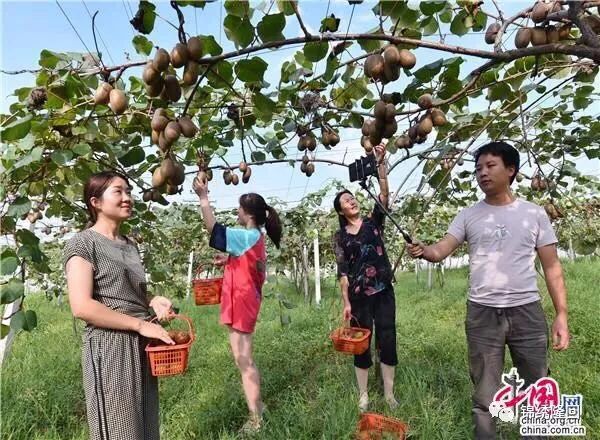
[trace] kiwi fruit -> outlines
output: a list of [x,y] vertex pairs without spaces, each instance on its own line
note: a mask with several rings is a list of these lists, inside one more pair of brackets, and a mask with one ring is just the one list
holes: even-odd
[[569,24],[565,24],[558,29],[559,36],[559,40],[565,40],[569,38],[570,36],[571,25]]
[[176,171],[175,162],[171,157],[167,157],[161,162],[160,169],[160,175],[169,183],[173,182],[171,180],[174,176]]
[[159,48],[155,54],[154,58],[152,62],[155,69],[160,72],[164,72],[168,69],[170,62],[170,57],[168,52],[164,48]]
[[445,114],[442,110],[435,108],[431,110],[431,117],[433,124],[433,126],[442,126],[446,124],[447,120]]
[[331,131],[330,134],[329,142],[330,146],[334,147],[335,146],[340,142],[340,138],[339,135],[335,131]]
[[386,65],[390,65],[390,67],[394,67],[400,65],[400,52],[398,48],[393,44],[389,44],[384,48],[383,55],[384,61]]
[[160,72],[153,67],[153,63],[152,62],[148,62],[145,67],[142,74],[142,78],[144,82],[148,85],[154,84],[159,81],[160,81],[161,75],[160,77]]
[[368,136],[364,136],[362,137],[361,138],[361,145],[367,152],[373,150],[373,145],[371,142],[369,137]]
[[159,137],[158,144],[160,150],[164,152],[168,151],[168,150],[174,142],[168,140],[165,136],[163,131],[159,133]]
[[386,123],[385,128],[383,132],[383,138],[387,138],[388,139],[392,137],[396,132],[398,127],[397,128],[397,124],[395,120]]
[[127,98],[125,94],[122,90],[118,89],[111,89],[109,96],[109,106],[114,113],[118,115],[123,113],[127,108]]
[[522,182],[524,178],[522,174],[521,173],[517,173],[516,178],[516,180],[518,183]]
[[102,82],[97,89],[94,95],[94,100],[95,104],[108,104],[109,102],[110,93],[113,88],[110,84],[106,82]]
[[552,6],[543,2],[544,1],[538,1],[533,7],[531,11],[530,16],[531,20],[535,23],[539,23],[543,22],[546,18]]
[[175,170],[174,174],[170,177],[170,183],[177,186],[183,184],[185,180],[185,166],[181,163],[175,160],[173,161],[175,169]]
[[414,54],[408,50],[406,49],[402,49],[399,51],[400,55],[400,64],[403,68],[408,69],[410,69],[415,66],[416,62],[416,58]]
[[369,136],[371,133],[374,127],[374,120],[366,120],[363,124],[361,130],[363,136]]
[[224,182],[226,185],[230,185],[232,182],[232,174],[230,170],[225,170],[223,173],[223,178]]
[[162,199],[162,197],[159,191],[155,189],[153,189],[151,193],[152,193],[152,201],[155,202],[160,202]]
[[427,136],[431,132],[433,128],[433,124],[432,119],[430,115],[425,115],[418,124],[417,127],[417,135],[423,137],[423,136]]
[[433,104],[433,100],[431,95],[426,93],[420,96],[417,101],[418,106],[422,109],[427,109],[431,108]]
[[153,144],[157,145],[159,144],[159,140],[160,132],[157,131],[152,129],[151,132],[151,139]]
[[170,57],[171,63],[174,68],[179,68],[184,66],[188,62],[189,58],[189,53],[188,49],[186,45],[182,43],[177,43],[171,52]]
[[314,163],[313,162],[309,162],[306,166],[306,176],[309,177],[314,173],[315,169]]
[[237,174],[232,173],[231,176],[231,183],[234,185],[238,185],[239,181],[239,178]]
[[417,136],[415,143],[420,144],[424,143],[426,141],[427,137],[428,136]]
[[384,66],[384,71],[382,79],[385,83],[396,81],[400,76],[400,66],[396,64],[391,64],[386,62]]
[[308,146],[308,142],[309,142],[306,135],[300,137],[298,143],[298,147],[299,151],[304,151],[306,150]]
[[154,113],[151,122],[151,128],[156,131],[159,132],[163,131],[167,125],[169,121],[163,108],[158,108]]
[[178,191],[178,187],[169,183],[168,183],[166,187],[166,191],[168,195],[172,195],[177,194]]
[[394,105],[392,104],[386,104],[385,109],[385,120],[388,122],[395,120],[396,114],[396,109]]
[[317,145],[316,138],[310,134],[304,137],[307,139],[306,144],[307,148],[309,151],[313,151],[316,149]]
[[501,27],[499,23],[492,23],[487,29],[485,35],[485,42],[488,44],[494,44],[495,42],[496,37]]
[[461,159],[458,159],[456,163],[457,163],[458,166],[463,166],[464,164],[464,159],[460,158]]
[[307,163],[310,161],[309,157],[305,154],[302,159],[302,163],[306,164]]
[[396,138],[395,143],[396,148],[400,149],[405,148],[407,149],[412,147],[413,145],[413,141],[408,135],[404,134]]
[[142,197],[144,202],[150,202],[152,199],[152,192],[151,190],[147,190],[143,192],[143,197]]
[[249,182],[252,173],[252,169],[249,167],[247,167],[242,176],[242,182],[245,184]]
[[378,101],[377,101],[374,107],[374,115],[376,119],[381,120],[385,120],[386,116],[386,104],[384,101],[380,100]]
[[418,126],[414,125],[408,128],[408,135],[413,141],[417,139],[418,136],[417,131],[417,127]]
[[536,27],[532,29],[531,40],[532,45],[535,46],[543,45],[547,43],[546,32],[544,28],[540,27]]
[[192,138],[197,134],[198,130],[196,126],[189,117],[185,116],[184,116],[180,118],[178,122],[181,130],[181,132],[184,136],[188,138]]
[[300,169],[302,173],[306,173],[307,167],[307,163],[309,162],[303,162],[300,167]]
[[165,93],[169,100],[173,102],[177,102],[181,97],[182,93],[181,88],[177,79],[176,75],[167,75],[165,78]]
[[383,138],[383,133],[378,132],[375,134],[373,134],[369,136],[369,139],[372,146],[375,146],[380,144]]
[[162,163],[161,166],[157,167],[153,172],[152,177],[152,186],[155,188],[159,188],[163,186],[166,182],[166,178],[162,175],[161,169],[162,167]]
[[247,170],[248,166],[246,162],[245,161],[241,161],[238,167],[238,168],[241,173],[243,173]]
[[203,46],[201,40],[197,37],[191,37],[187,42],[187,47],[190,59],[196,61],[202,57],[203,53]]
[[200,68],[198,63],[193,60],[188,61],[184,70],[183,77],[183,83],[189,86],[194,85],[198,79],[199,73]]
[[365,62],[364,67],[364,72],[366,76],[375,80],[381,78],[384,70],[384,59],[382,55],[378,54],[373,54],[368,56]]
[[546,29],[546,37],[547,43],[551,44],[552,43],[558,43],[560,40],[559,33],[558,29],[554,26],[548,26]]
[[530,43],[532,38],[532,32],[530,28],[523,27],[525,28],[520,28],[517,32],[515,38],[515,47],[519,48],[523,48],[527,47]]
[[152,84],[145,84],[146,95],[153,98],[159,96],[163,92],[164,88],[164,81],[161,76],[160,78],[159,76],[159,80]]
[[179,123],[178,123],[174,121],[170,121],[166,126],[164,130],[164,135],[166,140],[172,144],[173,143],[180,137],[181,133],[181,129]]

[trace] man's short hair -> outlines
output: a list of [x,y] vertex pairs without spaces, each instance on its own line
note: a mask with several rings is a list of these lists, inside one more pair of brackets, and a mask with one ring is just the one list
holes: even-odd
[[519,170],[520,160],[519,152],[512,146],[506,142],[496,141],[484,145],[475,152],[475,164],[477,165],[480,156],[486,154],[490,154],[501,158],[505,166],[505,167],[514,166],[516,172],[511,176],[510,183],[512,184]]

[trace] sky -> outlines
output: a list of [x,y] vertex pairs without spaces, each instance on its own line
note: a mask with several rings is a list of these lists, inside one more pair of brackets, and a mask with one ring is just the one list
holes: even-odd
[[[143,60],[134,50],[131,41],[136,32],[128,22],[137,9],[137,2],[129,0],[111,1],[12,1],[0,0],[0,26],[1,38],[0,69],[8,71],[38,68],[39,52],[45,49],[58,52],[80,52],[95,51],[91,26],[91,16],[99,10],[96,20],[98,44],[107,65],[119,65],[128,61]],[[236,208],[239,195],[248,192],[258,192],[266,198],[275,197],[294,205],[305,195],[318,190],[334,179],[347,182],[347,170],[342,167],[317,163],[315,173],[309,178],[287,164],[254,167],[251,182],[245,185],[226,186],[218,173],[209,185],[211,200],[218,209]],[[340,31],[364,32],[376,26],[377,20],[371,10],[375,3],[367,1],[355,8],[354,13],[346,0],[316,1],[300,1],[300,10],[309,31],[317,33],[322,18],[332,13],[341,20]],[[221,2],[214,2],[203,9],[184,7],[186,31],[191,34],[212,34],[226,51],[233,50],[220,25],[225,15]],[[166,1],[157,2],[157,13],[165,19],[156,18],[154,31],[147,37],[156,45],[169,49],[177,42],[177,32],[164,19],[177,22],[176,14]],[[360,134],[359,130],[345,130],[340,133],[342,142],[329,152],[319,147],[316,157],[349,162],[359,157],[363,151],[359,144]],[[14,98],[9,96],[15,88],[34,85],[34,75],[28,73],[20,75],[0,74],[1,111],[6,112]],[[297,45],[261,53],[261,57],[270,64],[264,79],[272,84],[276,84],[281,64],[302,47]],[[444,42],[474,48],[483,48],[483,34],[460,37],[449,34]],[[390,188],[393,193],[416,163],[415,158],[397,167],[390,175]],[[418,63],[415,69],[438,59],[452,55],[425,49],[416,49]],[[197,200],[191,189],[191,178],[187,178],[181,195],[168,198],[182,202],[193,202]],[[529,4],[523,1],[501,1],[505,15],[511,15]],[[581,159],[576,164],[585,172],[598,175],[600,162]],[[303,35],[294,17],[288,17],[284,34],[291,37]],[[415,173],[404,186],[404,191],[414,191],[421,177],[420,173]],[[461,71],[464,76],[482,62],[477,59],[468,59]],[[238,148],[226,156],[228,162],[237,163],[242,159]],[[298,158],[302,155],[295,147],[296,142],[292,141],[289,156]],[[325,71],[324,60],[315,68],[315,76]],[[408,79],[403,74],[396,87],[401,90]],[[141,70],[129,69],[124,76],[141,75]],[[259,20],[263,13],[256,10],[253,25]],[[472,163],[467,161],[462,169],[471,169]],[[272,2],[262,2],[266,11]],[[435,35],[426,38],[433,41],[440,39]],[[418,1],[408,1],[412,5],[418,8]],[[253,7],[259,7],[261,2],[251,2]],[[341,62],[349,59],[350,55],[344,54]],[[334,194],[324,200],[330,204]],[[270,12],[278,12],[274,4]]]

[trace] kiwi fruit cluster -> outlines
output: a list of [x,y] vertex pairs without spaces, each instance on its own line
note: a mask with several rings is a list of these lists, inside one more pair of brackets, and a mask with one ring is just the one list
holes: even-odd
[[311,161],[308,155],[305,154],[302,159],[302,163],[301,164],[300,169],[302,173],[309,177],[314,173],[315,169],[314,162]]
[[225,169],[223,173],[223,179],[225,184],[228,185],[238,185],[239,183],[239,177],[237,174],[236,175],[232,169]]
[[380,81],[385,84],[397,80],[400,75],[400,68],[411,69],[416,63],[416,58],[414,54],[406,49],[398,49],[394,44],[389,44],[384,49],[382,54],[373,54],[368,56],[364,64],[364,75],[375,81]]
[[297,147],[299,151],[306,151],[304,150],[314,151],[317,146],[317,142],[315,136],[309,131],[304,134],[300,135]]
[[544,205],[544,208],[549,218],[553,221],[558,219],[564,217],[563,213],[557,207],[551,200]]
[[33,224],[38,220],[42,219],[44,217],[43,216],[42,212],[38,209],[33,208],[35,209],[30,210],[27,214],[25,214],[23,219],[27,219],[31,224]]
[[246,162],[243,161],[239,164],[238,168],[240,173],[242,173],[242,182],[246,184],[247,183],[248,183],[252,174],[252,170],[251,168]]
[[389,139],[395,134],[398,128],[397,123],[395,119],[396,115],[396,109],[393,103],[387,103],[383,100],[378,100],[374,106],[374,119],[366,120],[363,124],[361,130],[362,131],[361,144],[367,153],[371,153],[374,147],[380,144],[383,138]]
[[547,179],[543,177],[538,173],[537,173],[532,177],[531,184],[531,189],[534,191],[544,191],[548,189],[549,185]]
[[108,105],[115,114],[120,115],[128,108],[128,100],[126,94],[122,90],[115,88],[108,82],[101,82],[94,95],[94,103],[99,104]]
[[334,147],[340,142],[340,138],[338,133],[332,128],[326,124],[323,123],[321,133],[321,143],[326,147]]
[[189,117],[185,116],[181,117],[177,120],[170,119],[166,110],[162,108],[157,108],[154,113],[151,122],[151,136],[153,143],[157,145],[162,152],[168,152],[172,145],[178,140],[181,135],[188,138],[193,138],[199,130]]
[[434,103],[431,94],[425,93],[418,97],[417,103],[420,109],[425,111],[409,129],[406,133],[396,138],[395,143],[396,148],[411,148],[416,143],[423,143],[435,127],[443,126],[448,122],[445,113],[441,109],[434,107]]
[[185,43],[177,43],[170,53],[163,48],[158,48],[153,59],[147,63],[143,71],[142,78],[145,84],[146,90],[146,94],[150,97],[160,97],[161,99],[173,102],[177,102],[182,97],[182,90],[178,78],[169,69],[170,65],[174,69],[184,67],[184,71],[182,77],[182,83],[187,86],[194,85],[198,79],[200,72],[200,65],[198,62],[203,54],[203,46],[201,40],[196,37],[192,37]]
[[143,200],[147,202],[152,201],[158,202],[161,198],[163,192],[169,195],[173,195],[179,192],[179,185],[183,184],[185,177],[185,168],[183,164],[179,162],[169,154],[167,154],[159,166],[154,169],[152,175],[152,189],[148,190],[143,193]]
[[547,24],[547,18],[549,14],[560,11],[562,8],[560,1],[546,1],[540,0],[535,3],[530,13],[530,20],[538,26],[532,27],[523,27],[518,30],[515,36],[515,46],[518,48],[524,48],[530,45],[535,46],[554,43],[568,39],[570,35],[571,24],[567,23],[559,27]]

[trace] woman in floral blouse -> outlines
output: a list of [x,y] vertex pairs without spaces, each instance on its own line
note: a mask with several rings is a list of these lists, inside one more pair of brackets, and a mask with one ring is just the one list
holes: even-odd
[[[359,204],[351,192],[346,190],[339,192],[334,201],[334,207],[339,216],[340,228],[335,235],[334,241],[339,280],[344,303],[343,318],[362,328],[375,329],[376,345],[380,352],[381,368],[384,385],[385,400],[392,409],[398,405],[394,397],[393,387],[394,379],[394,368],[397,363],[395,317],[395,298],[392,284],[393,274],[383,241],[383,226],[385,215],[377,204],[369,216],[361,217]],[[367,389],[369,367],[373,365],[370,347],[365,353],[354,357],[354,362],[359,392],[359,409],[367,412],[369,401]],[[378,168],[380,190],[379,199],[382,205],[388,207],[388,193],[387,170],[385,164],[385,147],[379,144],[375,149]]]

